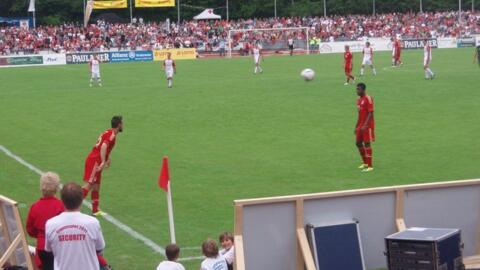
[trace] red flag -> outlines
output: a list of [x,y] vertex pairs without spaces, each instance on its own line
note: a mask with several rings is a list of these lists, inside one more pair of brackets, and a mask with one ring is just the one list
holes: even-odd
[[168,161],[168,157],[164,156],[160,175],[158,183],[160,188],[167,192],[168,192],[169,174]]

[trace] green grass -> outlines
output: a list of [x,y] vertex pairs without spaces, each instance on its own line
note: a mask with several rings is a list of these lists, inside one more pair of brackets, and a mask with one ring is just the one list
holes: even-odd
[[[367,83],[368,91],[374,98],[377,142],[373,145],[375,172],[362,175],[356,168],[360,162],[354,143],[353,130],[357,115],[355,104],[356,96],[353,86],[343,86],[342,56],[336,54],[287,57],[268,57],[263,64],[265,72],[261,75],[253,75],[252,58],[179,61],[173,89],[167,89],[159,63],[102,64],[103,88],[89,89],[87,67],[83,65],[26,68],[0,69],[0,143],[40,169],[57,171],[64,182],[72,180],[81,183],[85,158],[101,132],[108,127],[111,115],[123,114],[125,127],[112,154],[112,168],[104,173],[101,197],[101,208],[164,247],[168,240],[168,225],[165,195],[156,185],[162,157],[169,155],[178,243],[184,247],[198,247],[206,237],[216,238],[221,231],[233,229],[233,199],[305,193],[388,185],[474,178],[479,176],[480,143],[478,145],[480,109],[479,68],[471,63],[473,49],[435,50],[432,68],[437,74],[437,80],[427,81],[423,79],[421,51],[404,51],[403,58],[406,65],[398,69],[390,69],[390,53],[380,53],[376,56],[378,76],[374,78],[369,71],[359,80]],[[153,269],[163,258],[105,221],[101,221],[107,243],[106,256],[115,269]],[[39,196],[37,175],[8,157],[0,153],[0,193],[21,202],[22,216]],[[318,73],[314,81],[307,83],[298,78],[300,71],[308,66]],[[189,270],[198,269],[199,261],[184,263]],[[354,71],[358,73],[360,54],[354,54]],[[199,249],[182,252],[184,256],[199,256]]]

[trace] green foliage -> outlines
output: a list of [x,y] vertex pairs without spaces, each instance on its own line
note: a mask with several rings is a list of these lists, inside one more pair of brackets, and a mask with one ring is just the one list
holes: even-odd
[[[37,0],[37,16],[39,24],[55,24],[74,21],[81,22],[83,11],[82,5],[84,0]],[[230,14],[230,19],[274,17],[274,0],[229,0]],[[277,0],[277,16],[323,16],[323,0]],[[327,6],[327,13],[340,15],[349,14],[372,14],[372,0],[326,0]],[[181,6],[181,19],[190,19],[205,8],[215,8],[215,12],[226,18],[226,0],[180,0]],[[419,12],[420,0],[398,0],[394,1],[376,0],[376,13],[403,12]],[[157,21],[169,18],[173,21],[177,21],[177,7],[173,8],[142,8],[134,9],[133,13],[135,17],[141,17],[149,21]],[[29,0],[0,0],[0,16],[28,16],[27,10]],[[431,11],[458,10],[458,0],[423,0],[424,11]],[[130,15],[128,9],[102,10],[94,11],[93,17],[106,12],[113,12],[128,20]],[[473,0],[463,0],[463,10],[469,10]],[[476,8],[480,9],[480,1],[476,1]]]

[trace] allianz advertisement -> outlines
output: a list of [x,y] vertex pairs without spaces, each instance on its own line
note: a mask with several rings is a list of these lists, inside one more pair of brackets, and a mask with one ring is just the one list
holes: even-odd
[[153,52],[151,51],[121,51],[117,52],[110,52],[110,62],[134,62],[149,61],[153,61]]

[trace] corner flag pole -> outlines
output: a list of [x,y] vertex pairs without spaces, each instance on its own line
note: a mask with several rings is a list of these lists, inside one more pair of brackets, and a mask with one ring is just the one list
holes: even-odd
[[164,157],[163,160],[162,164],[161,171],[158,183],[161,189],[162,189],[167,192],[167,203],[168,211],[169,225],[170,237],[171,243],[176,243],[175,232],[174,224],[173,207],[171,191],[171,185],[169,177],[168,158],[169,157]]
[[174,220],[173,211],[173,207],[171,191],[171,185],[170,180],[168,183],[167,200],[168,213],[169,221],[169,225],[170,237],[171,243],[176,243],[175,233]]

